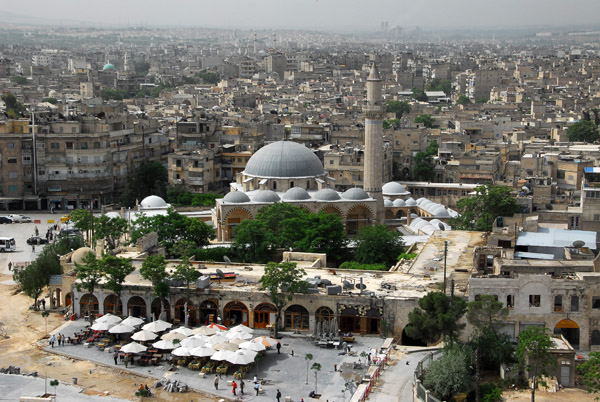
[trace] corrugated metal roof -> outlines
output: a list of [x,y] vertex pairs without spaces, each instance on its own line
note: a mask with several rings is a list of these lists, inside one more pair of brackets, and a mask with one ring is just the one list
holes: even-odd
[[544,228],[540,227],[537,232],[523,232],[519,234],[516,244],[518,246],[560,247],[565,247],[572,246],[574,241],[578,240],[583,241],[585,246],[596,251],[596,232],[591,231],[571,230],[567,230],[551,228]]

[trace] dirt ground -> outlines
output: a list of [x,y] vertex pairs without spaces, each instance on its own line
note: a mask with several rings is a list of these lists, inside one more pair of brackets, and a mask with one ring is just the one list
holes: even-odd
[[[4,334],[9,337],[5,339],[0,338],[0,367],[16,366],[20,367],[22,372],[30,372],[37,371],[38,375],[71,383],[75,377],[86,394],[93,395],[108,395],[124,399],[139,400],[133,395],[140,383],[151,385],[155,382],[151,379],[133,375],[117,369],[113,369],[85,361],[76,360],[48,353],[38,348],[37,343],[46,333],[46,322],[39,312],[28,312],[28,306],[33,303],[29,298],[22,294],[13,295],[17,286],[0,284],[0,300],[5,301],[0,304],[0,320],[3,325]],[[195,402],[214,401],[221,399],[192,392],[177,394],[169,393],[156,389],[154,398],[144,398],[144,400],[156,400],[178,402]],[[47,328],[49,332],[64,323],[62,315],[51,313],[47,320]],[[0,275],[0,281],[5,281],[11,279],[8,275]]]

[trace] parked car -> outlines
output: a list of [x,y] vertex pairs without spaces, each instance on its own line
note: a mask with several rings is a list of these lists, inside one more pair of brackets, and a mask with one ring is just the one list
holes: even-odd
[[31,245],[35,244],[36,245],[40,244],[44,244],[48,243],[48,240],[45,238],[37,236],[31,236],[31,237],[27,239],[27,244]]
[[0,224],[6,224],[13,223],[12,219],[6,216],[0,216]]
[[12,215],[8,215],[8,218],[13,219],[11,220],[15,223],[31,223],[32,221],[33,220],[29,217],[23,215],[15,214],[10,214]]

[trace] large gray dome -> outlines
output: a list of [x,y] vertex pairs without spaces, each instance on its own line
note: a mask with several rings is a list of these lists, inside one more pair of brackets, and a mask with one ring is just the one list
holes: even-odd
[[168,204],[161,197],[153,195],[151,195],[146,197],[142,200],[140,204],[142,208],[146,209],[153,208],[164,208],[168,207]]
[[259,190],[253,197],[253,201],[256,202],[266,202],[271,203],[280,201],[280,197],[274,192],[270,190]]
[[350,200],[365,200],[370,198],[369,196],[363,189],[359,188],[351,188],[343,193],[342,197],[345,199]]
[[333,201],[340,200],[341,198],[339,194],[335,190],[328,188],[323,188],[315,193],[314,196],[315,199],[323,201]]
[[257,151],[249,160],[245,168],[244,173],[248,175],[266,178],[310,177],[326,175],[324,169],[318,157],[309,149],[303,145],[289,141],[280,141],[268,145]]
[[243,192],[239,191],[232,191],[225,195],[223,199],[224,202],[229,203],[245,203],[250,202],[250,200],[248,196]]
[[409,195],[410,193],[405,189],[403,185],[397,182],[388,182],[382,186],[382,193],[385,195]]
[[287,201],[300,201],[307,200],[311,199],[311,198],[307,191],[302,188],[298,187],[294,187],[290,189],[284,194],[283,199]]

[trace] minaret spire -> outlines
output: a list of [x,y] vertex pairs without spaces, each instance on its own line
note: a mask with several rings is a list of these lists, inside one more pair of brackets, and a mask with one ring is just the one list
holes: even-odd
[[383,121],[382,94],[382,80],[375,61],[373,61],[366,84],[367,92],[367,102],[364,108],[365,118],[365,149],[364,172],[364,190],[373,198],[377,200],[377,209],[375,219],[377,223],[383,224],[385,215],[382,191],[383,149]]

